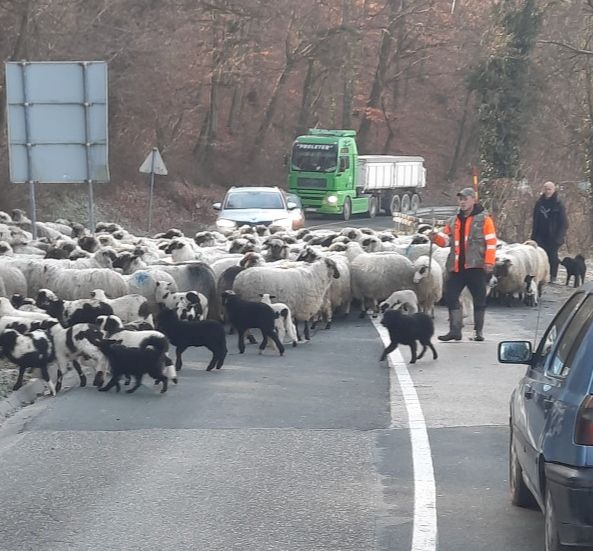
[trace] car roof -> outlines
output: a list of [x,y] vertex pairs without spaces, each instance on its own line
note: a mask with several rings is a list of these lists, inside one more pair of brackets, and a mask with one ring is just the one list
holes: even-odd
[[276,187],[251,186],[233,186],[228,190],[229,192],[234,191],[253,191],[274,192],[279,192],[283,191]]

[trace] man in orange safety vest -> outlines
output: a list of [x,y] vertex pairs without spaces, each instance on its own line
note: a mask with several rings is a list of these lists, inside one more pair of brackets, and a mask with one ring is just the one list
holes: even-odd
[[447,334],[437,337],[442,341],[462,340],[462,321],[463,315],[459,301],[462,290],[467,286],[473,298],[475,341],[484,341],[483,331],[486,303],[488,277],[494,271],[497,240],[493,220],[478,201],[477,195],[473,188],[464,188],[457,194],[460,208],[458,214],[450,219],[441,232],[431,232],[431,238],[436,245],[443,247],[449,246],[451,250],[446,262],[447,276],[444,293],[444,298],[449,311],[450,330]]

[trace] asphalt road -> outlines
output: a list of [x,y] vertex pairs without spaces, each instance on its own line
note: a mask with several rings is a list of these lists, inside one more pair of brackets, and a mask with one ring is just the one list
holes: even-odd
[[[93,388],[76,388],[23,409],[0,428],[0,549],[14,551],[114,550],[287,551],[411,551],[413,535],[418,474],[413,468],[411,431],[404,396],[393,368],[377,361],[383,346],[372,323],[354,316],[336,322],[330,331],[318,330],[310,343],[288,349],[284,358],[268,350],[262,357],[252,345],[240,356],[234,336],[230,338],[228,359],[221,371],[204,372],[209,353],[202,349],[186,353],[179,383],[162,396],[153,386],[143,386],[134,394],[99,393]],[[540,512],[511,507],[507,491],[508,396],[524,368],[496,364],[496,343],[503,338],[533,338],[538,318],[541,332],[568,291],[553,286],[538,309],[496,307],[489,310],[486,325],[487,342],[438,343],[439,360],[425,359],[408,368],[425,420],[431,453],[425,459],[434,466],[438,547],[418,547],[413,551],[487,551],[540,551],[543,547],[543,520]],[[388,218],[349,221],[348,225],[384,225]],[[437,310],[437,334],[446,327],[446,311]]]

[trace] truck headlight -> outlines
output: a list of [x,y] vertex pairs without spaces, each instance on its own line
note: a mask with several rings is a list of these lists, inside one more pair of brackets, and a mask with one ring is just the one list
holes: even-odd
[[331,205],[333,205],[337,204],[338,200],[338,197],[334,195],[331,195],[327,197],[327,203]]
[[236,222],[232,220],[224,219],[218,219],[216,220],[216,224],[219,228],[228,229],[232,229],[236,227]]

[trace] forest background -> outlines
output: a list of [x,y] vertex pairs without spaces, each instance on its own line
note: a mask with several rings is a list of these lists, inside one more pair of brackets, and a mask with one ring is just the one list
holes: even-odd
[[[454,190],[471,184],[472,168],[479,168],[483,197],[497,217],[506,239],[526,239],[532,203],[545,180],[558,181],[572,221],[569,249],[588,246],[593,227],[590,188],[593,148],[593,0],[231,0],[0,0],[0,55],[3,60],[106,60],[109,67],[109,127],[111,183],[97,186],[98,219],[111,219],[139,229],[146,225],[149,186],[137,170],[153,145],[159,147],[170,173],[157,181],[154,228],[178,227],[191,232],[213,221],[212,205],[230,185],[286,185],[284,159],[295,137],[310,127],[357,129],[360,153],[422,155],[426,161],[428,186],[423,200],[428,204],[455,204]],[[49,185],[38,191],[39,219],[50,220],[61,217],[86,223],[86,188],[79,186]],[[3,71],[0,75],[0,209],[27,208],[28,189],[9,183],[5,127],[6,105]]]

